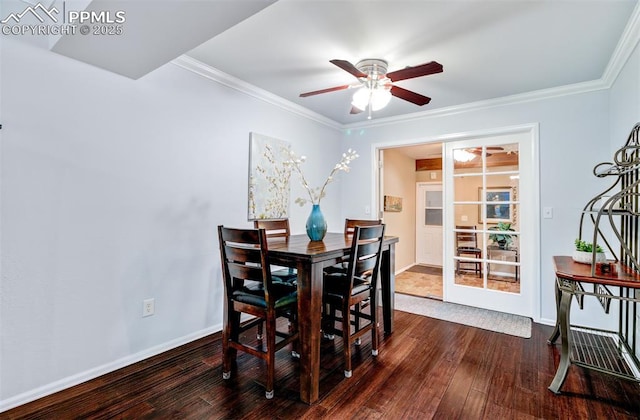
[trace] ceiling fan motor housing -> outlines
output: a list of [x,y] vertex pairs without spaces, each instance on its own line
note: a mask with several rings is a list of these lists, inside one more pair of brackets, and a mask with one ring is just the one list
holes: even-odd
[[388,64],[385,60],[379,59],[366,59],[359,61],[356,65],[356,67],[359,71],[368,75],[373,79],[379,79],[385,76],[388,68]]

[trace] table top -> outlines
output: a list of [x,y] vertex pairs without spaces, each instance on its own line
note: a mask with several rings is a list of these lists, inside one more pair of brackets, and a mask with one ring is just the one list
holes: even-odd
[[600,284],[610,286],[614,286],[634,288],[640,288],[640,274],[635,272],[628,267],[618,262],[608,261],[612,264],[616,264],[616,273],[612,274],[591,276],[591,264],[576,263],[570,256],[553,256],[555,276],[565,279],[575,281]]
[[[340,233],[328,232],[322,241],[311,241],[306,234],[291,235],[288,238],[276,237],[268,239],[269,253],[274,256],[281,255],[296,256],[300,258],[323,259],[344,255],[345,251],[351,248],[352,236],[348,236],[341,232]],[[387,246],[398,242],[400,238],[393,236],[385,236],[383,244]]]

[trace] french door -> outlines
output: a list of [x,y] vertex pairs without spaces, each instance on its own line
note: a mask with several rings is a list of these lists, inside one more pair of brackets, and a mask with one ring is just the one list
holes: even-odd
[[527,316],[534,316],[535,289],[539,284],[535,267],[537,236],[533,228],[537,225],[537,202],[534,175],[532,135],[525,132],[484,138],[449,142],[445,144],[445,199],[444,300],[478,307]]

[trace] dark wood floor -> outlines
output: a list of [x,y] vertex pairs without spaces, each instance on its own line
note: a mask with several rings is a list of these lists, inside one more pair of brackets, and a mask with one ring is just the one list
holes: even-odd
[[541,418],[550,419],[640,419],[640,385],[572,366],[561,395],[557,396],[548,391],[558,359],[558,348],[545,343],[552,328],[534,324],[532,338],[524,339],[396,311],[394,335],[384,338],[378,358],[370,356],[370,343],[366,340],[354,357],[353,378],[344,379],[340,361],[341,340],[323,341],[321,395],[319,402],[311,406],[297,401],[297,362],[291,359],[287,350],[279,352],[275,398],[267,401],[259,381],[264,377],[263,362],[243,354],[238,357],[239,372],[228,381],[222,379],[220,334],[213,335],[59,393],[1,414],[2,419],[40,418],[44,419],[157,418],[258,419],[326,418],[335,419],[401,419],[516,419]]

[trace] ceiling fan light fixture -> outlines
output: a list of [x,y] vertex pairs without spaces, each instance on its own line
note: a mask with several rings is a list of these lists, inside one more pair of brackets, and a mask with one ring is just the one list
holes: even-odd
[[462,162],[468,162],[474,159],[476,156],[475,154],[463,149],[457,149],[453,151],[453,157],[455,161]]
[[371,98],[371,107],[373,111],[377,111],[385,107],[390,102],[392,95],[389,89],[382,87],[378,87],[372,91]]
[[369,103],[370,95],[370,90],[366,87],[362,87],[355,92],[352,99],[352,106],[362,111],[364,111]]

